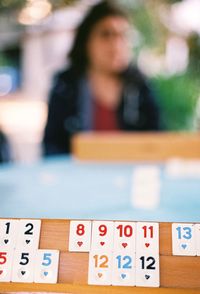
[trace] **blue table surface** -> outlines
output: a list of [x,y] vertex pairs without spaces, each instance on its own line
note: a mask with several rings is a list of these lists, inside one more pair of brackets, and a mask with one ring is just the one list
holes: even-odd
[[158,207],[154,209],[136,209],[131,204],[131,195],[132,177],[134,170],[138,165],[133,163],[96,163],[80,162],[64,157],[60,157],[49,160],[41,160],[40,162],[30,165],[9,164],[0,166],[0,217],[33,218],[60,218],[83,219],[99,219],[147,221],[163,221],[200,222],[200,183],[199,179],[173,179],[168,176],[165,171],[165,166],[161,164],[153,164],[158,166],[161,171],[161,190],[160,203]]

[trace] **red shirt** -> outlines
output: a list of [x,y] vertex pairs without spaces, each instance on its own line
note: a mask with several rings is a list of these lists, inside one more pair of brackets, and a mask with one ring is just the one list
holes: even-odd
[[99,131],[108,131],[119,130],[119,128],[117,120],[117,115],[116,110],[111,109],[104,106],[98,102],[99,101],[94,100],[93,108],[94,110],[93,114],[94,130]]

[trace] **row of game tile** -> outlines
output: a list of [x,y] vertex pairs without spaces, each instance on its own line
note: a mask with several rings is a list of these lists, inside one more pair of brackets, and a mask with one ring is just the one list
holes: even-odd
[[[146,249],[158,252],[159,227],[158,223],[133,222],[93,221],[71,221],[70,224],[69,247],[69,251],[89,252],[91,248],[99,249],[103,248],[107,250],[113,250],[113,246],[117,250],[128,248],[134,252]],[[41,220],[32,220],[24,219],[18,220],[0,219],[0,246],[1,250],[5,250],[13,248],[23,250],[23,249],[30,250],[38,249],[40,236]],[[177,255],[200,256],[200,224],[194,224],[172,223],[172,251],[173,255]]]
[[69,247],[69,251],[74,252],[89,252],[88,284],[93,285],[133,286],[159,287],[160,283],[159,256],[159,223],[153,223],[106,221],[71,221],[70,224]]
[[[88,284],[113,285],[151,286],[155,287],[159,286],[159,223],[98,221],[70,221],[69,251],[90,252],[89,261]],[[36,272],[34,270],[32,255],[35,257],[39,242],[41,220],[0,220],[0,240],[1,244],[0,261],[0,281],[8,281],[41,282],[56,283],[57,279],[58,261],[55,265],[50,258],[59,252],[55,251],[50,252],[49,250],[39,251],[41,255],[39,259]],[[197,249],[199,244],[200,224],[172,224],[172,230],[173,252],[177,255],[196,255]],[[14,253],[14,260],[12,257]]]
[[[88,284],[95,285],[131,286],[150,287],[159,287],[160,283],[159,252],[159,224],[151,222],[129,222],[107,221],[70,221],[69,251],[76,252],[89,252]],[[172,246],[174,255],[199,255],[200,224],[184,224],[174,223],[172,226]]]
[[59,260],[59,250],[50,250],[46,249],[40,250],[35,250],[27,251],[29,250],[20,251],[22,250],[8,249],[10,250],[0,252],[0,282],[10,282],[31,283],[35,282],[36,283],[57,283],[58,272]]
[[[101,221],[70,221],[69,251],[74,252],[89,252],[94,249],[99,250],[103,249],[109,251],[126,250],[128,249],[132,252],[150,252],[159,253],[159,223],[147,222],[135,222]],[[182,223],[172,223],[172,255],[195,256],[200,256],[200,224]]]
[[40,250],[38,249],[40,236],[41,224],[41,220],[34,220],[22,219],[18,220],[6,219],[1,219],[0,222],[0,282],[4,282],[39,283],[57,283],[59,260],[59,250],[50,250],[46,249]]

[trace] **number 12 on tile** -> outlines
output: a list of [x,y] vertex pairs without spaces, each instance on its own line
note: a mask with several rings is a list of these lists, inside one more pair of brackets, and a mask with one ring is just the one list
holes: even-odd
[[88,280],[88,284],[95,285],[111,285],[112,273],[112,254],[110,253],[102,253],[102,251],[98,252],[99,251],[91,251],[89,255],[89,261]]

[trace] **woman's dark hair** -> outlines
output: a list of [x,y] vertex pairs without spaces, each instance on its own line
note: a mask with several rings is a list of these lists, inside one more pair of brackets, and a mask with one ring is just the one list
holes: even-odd
[[106,17],[111,16],[119,16],[128,19],[128,17],[125,11],[124,11],[118,6],[111,1],[107,0],[108,1],[103,1],[97,4],[91,8],[79,26],[78,26],[76,34],[72,48],[68,55],[70,59],[71,63],[71,64],[77,71],[81,73],[85,71],[88,65],[87,48],[87,43],[91,33],[94,27],[98,22]]

